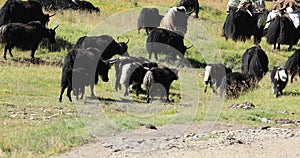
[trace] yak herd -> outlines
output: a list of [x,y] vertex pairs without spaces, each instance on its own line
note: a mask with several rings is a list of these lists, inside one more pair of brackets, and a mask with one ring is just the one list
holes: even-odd
[[[65,57],[62,68],[61,85],[61,90],[59,98],[60,103],[65,90],[67,89],[67,98],[72,102],[71,91],[77,99],[82,99],[85,93],[85,87],[90,85],[91,95],[92,98],[96,98],[94,91],[94,85],[98,83],[100,77],[103,82],[109,82],[108,72],[114,64],[116,77],[115,90],[120,90],[122,85],[124,89],[124,96],[128,96],[130,89],[135,89],[137,97],[140,92],[146,92],[148,104],[156,95],[169,101],[169,93],[171,85],[174,80],[178,80],[178,69],[173,69],[151,61],[152,52],[157,60],[159,54],[164,54],[172,60],[176,60],[178,56],[183,58],[187,49],[192,48],[184,45],[184,38],[187,31],[188,19],[190,14],[195,12],[195,18],[198,18],[199,10],[200,6],[197,0],[181,0],[178,6],[170,8],[165,15],[160,15],[158,9],[154,8],[143,8],[137,21],[138,34],[142,28],[147,32],[146,49],[149,55],[149,59],[129,56],[128,47],[129,38],[123,42],[119,41],[119,37],[115,39],[109,35],[89,36],[80,37],[72,48]],[[50,30],[47,25],[52,15],[44,14],[42,9],[51,10],[61,10],[65,9],[86,10],[92,12],[100,12],[99,8],[95,7],[89,2],[78,0],[64,0],[60,1],[52,0],[30,0],[26,1],[14,0],[7,0],[0,10],[0,42],[5,44],[4,51],[4,58],[6,58],[7,49],[12,57],[11,49],[15,47],[25,50],[31,50],[31,57],[34,62],[34,54],[38,46],[42,39],[47,38],[51,43],[55,43],[55,31],[58,26]],[[214,93],[218,93],[216,89],[220,88],[220,95],[223,96],[225,90],[227,96],[237,97],[239,93],[256,85],[268,71],[268,58],[265,52],[257,45],[246,50],[242,57],[242,61],[241,72],[232,72],[231,68],[227,68],[224,64],[208,64],[205,69],[204,79],[205,89],[206,93],[208,84],[212,87]],[[245,11],[241,11],[229,12],[223,27],[223,35],[226,39],[230,38],[236,41],[240,40],[244,41],[254,35],[256,45],[260,42],[263,35],[263,29],[257,23],[260,15],[249,16]],[[271,71],[272,89],[276,97],[283,95],[283,91],[288,81],[288,73],[291,73],[291,83],[297,73],[300,74],[300,51],[297,50],[287,61],[285,67],[276,67]],[[279,17],[273,20],[266,35],[268,43],[277,44],[285,44],[294,45],[297,39],[288,39],[290,42],[283,42],[279,39],[283,38],[280,31],[287,29],[286,26],[290,27],[284,18]],[[245,26],[249,27],[253,26],[251,30],[242,28]],[[112,58],[116,55],[122,56],[118,58]],[[275,33],[278,29],[280,26],[279,33]]]

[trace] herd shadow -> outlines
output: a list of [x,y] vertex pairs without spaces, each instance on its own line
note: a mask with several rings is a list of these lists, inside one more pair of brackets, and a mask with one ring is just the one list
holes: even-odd
[[42,40],[40,44],[40,47],[46,49],[50,52],[57,52],[65,50],[69,51],[73,46],[73,44],[68,41],[67,40],[63,38],[58,36],[57,38],[56,36],[56,42],[57,43],[53,44],[48,40]]

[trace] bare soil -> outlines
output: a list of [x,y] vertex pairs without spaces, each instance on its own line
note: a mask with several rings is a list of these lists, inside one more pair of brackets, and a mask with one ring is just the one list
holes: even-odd
[[182,125],[173,124],[160,127],[157,127],[157,130],[153,129],[149,129],[144,126],[133,131],[125,132],[109,136],[100,137],[95,141],[77,148],[72,151],[56,156],[56,158],[77,157],[104,157],[115,157],[119,158],[124,157],[134,157],[138,158],[143,157],[149,158],[154,157],[172,158],[177,157],[185,157],[189,158],[198,157],[205,157],[209,158],[222,157],[226,158],[231,157],[246,157],[258,157],[267,158],[286,157],[291,158],[296,157],[300,157],[300,128],[296,125],[283,125],[279,127],[266,126],[256,127],[249,127],[226,123],[216,123],[213,128],[208,131],[202,130],[203,126],[198,124],[187,125],[181,124]]

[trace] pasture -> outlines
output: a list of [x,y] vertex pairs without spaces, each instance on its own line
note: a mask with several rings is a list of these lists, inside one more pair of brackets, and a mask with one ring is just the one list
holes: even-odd
[[[40,59],[40,64],[29,63],[30,51],[23,52],[16,49],[11,50],[15,57],[7,56],[8,60],[0,59],[0,157],[45,157],[62,153],[94,140],[98,136],[104,135],[125,130],[129,130],[149,124],[157,126],[173,123],[197,123],[201,124],[203,120],[229,122],[251,126],[266,125],[256,118],[266,118],[271,120],[282,119],[299,120],[300,116],[299,104],[300,86],[300,79],[288,84],[284,91],[284,95],[278,98],[273,95],[271,89],[270,72],[259,83],[258,87],[242,94],[239,98],[222,101],[217,95],[212,94],[210,87],[207,93],[203,93],[204,87],[203,79],[204,71],[203,67],[199,68],[181,68],[179,75],[179,80],[174,82],[171,87],[171,103],[146,104],[146,97],[143,93],[137,98],[133,93],[128,97],[123,97],[123,91],[115,92],[114,87],[114,67],[111,68],[109,75],[110,81],[106,83],[101,82],[94,88],[99,99],[95,100],[89,99],[89,87],[86,88],[87,94],[85,99],[70,103],[64,94],[62,104],[58,100],[60,90],[61,66],[65,55],[79,37],[98,32],[105,32],[109,30],[96,30],[104,21],[115,16],[122,18],[112,22],[112,28],[124,27],[128,17],[116,13],[132,10],[138,14],[142,7],[150,6],[163,7],[159,14],[165,14],[165,9],[177,4],[178,0],[168,0],[164,1],[154,0],[139,1],[135,0],[117,0],[113,1],[105,0],[100,1],[90,0],[95,6],[99,7],[101,11],[100,15],[95,13],[92,14],[68,10],[57,14],[50,19],[49,26],[53,27],[59,24],[57,31],[57,44],[51,45],[44,41],[36,52],[35,56]],[[241,63],[241,57],[245,50],[253,46],[253,40],[249,41],[236,43],[230,40],[226,41],[220,36],[223,23],[226,16],[226,0],[199,0],[201,9],[198,20],[190,17],[187,37],[191,39],[197,34],[203,40],[186,52],[185,57],[195,66],[214,61],[222,61],[234,71],[240,71]],[[126,40],[126,35],[130,39],[128,52],[133,56],[148,56],[143,46],[146,39],[146,33],[142,29],[141,34],[137,34],[137,30],[130,30],[120,34],[113,34],[114,39],[119,35],[121,40]],[[282,66],[293,51],[287,51],[288,46],[284,44],[280,50],[273,50],[273,46],[266,44],[264,37],[260,45],[268,55],[270,71],[274,66]],[[228,105],[245,102],[250,101],[255,105],[255,109],[247,110],[238,109],[234,110],[227,108]],[[193,42],[186,40],[184,44],[189,45]],[[6,1],[0,0],[0,6]],[[3,53],[4,44],[0,48]],[[294,49],[300,48],[297,44]],[[268,2],[268,7],[272,4]],[[193,83],[192,85],[184,83]]]

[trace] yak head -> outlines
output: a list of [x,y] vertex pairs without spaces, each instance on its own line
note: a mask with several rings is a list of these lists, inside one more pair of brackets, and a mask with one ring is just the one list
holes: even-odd
[[59,25],[56,26],[56,27],[52,29],[48,29],[48,36],[47,36],[50,42],[52,43],[56,43],[55,36],[56,34],[55,30],[57,29]]
[[117,41],[121,48],[120,53],[119,55],[128,56],[129,56],[128,51],[127,53],[128,47],[127,43],[128,44],[129,43],[129,39],[127,36],[127,41],[125,42],[119,42],[119,37],[117,37]]

